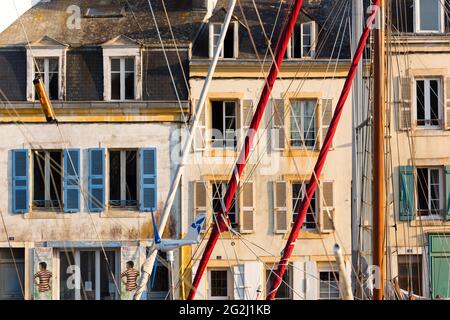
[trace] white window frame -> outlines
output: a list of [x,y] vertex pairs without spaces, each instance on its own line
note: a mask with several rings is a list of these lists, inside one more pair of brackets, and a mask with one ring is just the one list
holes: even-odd
[[[293,45],[294,41],[293,41],[295,34],[293,33],[289,41],[287,51],[287,59],[314,59],[316,56],[317,33],[317,24],[315,21],[311,21],[300,24],[300,51],[301,57],[295,57],[295,48]],[[304,43],[303,39],[304,35],[304,31],[303,30],[305,25],[310,25],[311,34],[310,35],[310,47],[309,55],[304,55]]]
[[[420,167],[418,169],[428,169],[427,180],[428,188],[427,192],[428,202],[428,209],[431,213],[431,204],[430,200],[431,198],[431,194],[430,181],[431,177],[430,170],[438,170],[439,174],[439,211],[442,212],[445,207],[444,197],[445,187],[445,182],[444,169],[441,167]],[[417,187],[415,192],[416,192],[415,196],[417,197],[416,205],[417,215],[419,219],[426,220],[441,220],[443,217],[441,213],[436,214],[420,215],[419,203],[418,198],[420,190],[419,191],[418,177],[418,173],[416,173],[417,178],[416,183]]]
[[[113,71],[111,68],[110,74],[117,73],[120,75],[120,98],[118,99],[112,99],[112,97],[111,96],[111,101],[131,101],[135,100],[135,98],[131,99],[126,99],[126,86],[125,88],[126,74],[128,73],[132,73],[134,74],[135,82],[136,80],[136,67],[135,65],[133,71],[127,71],[126,68],[126,60],[131,59],[135,60],[134,59],[136,58],[130,56],[128,57],[111,57],[110,60],[110,64],[112,65],[111,61],[114,60],[119,60],[120,64],[119,71]],[[134,96],[136,96],[135,89],[136,91],[136,86],[135,84],[134,92]],[[112,83],[110,82],[110,87]]]
[[[228,182],[222,181],[211,181],[210,184],[211,200],[213,201],[218,199],[222,200],[226,193]],[[235,196],[235,202],[234,207],[235,205],[235,211],[232,213],[235,214],[235,221],[230,221],[232,225],[240,226],[239,225],[239,220],[240,216],[239,211],[239,199],[240,195],[236,193]],[[219,197],[214,194],[214,185],[216,184],[220,184],[221,186],[221,193],[222,193]],[[214,209],[214,205],[211,210],[213,215],[215,213]],[[222,204],[223,206],[223,201]]]
[[[295,200],[299,201],[299,205],[306,194],[306,188],[307,190],[306,184],[309,182],[303,181],[298,181],[293,180],[295,181],[290,181],[290,203],[291,213],[290,217],[291,221],[291,224],[294,223],[294,217],[295,211],[294,213],[295,208],[293,205],[293,201]],[[314,228],[310,228],[306,227],[305,223],[303,223],[301,230],[308,231],[316,231],[319,229],[318,226],[319,211],[318,204],[319,204],[318,199],[318,191],[316,190],[314,194],[315,214],[315,219],[316,225]],[[294,199],[294,189],[293,191],[294,184],[300,184],[302,185],[300,198],[296,199]],[[306,215],[311,215],[309,214],[313,214],[309,212],[308,211]],[[305,217],[305,222],[306,220],[306,216]]]
[[[317,117],[317,100],[311,99],[306,100],[291,100],[290,103],[291,104],[290,108],[289,117],[289,144],[292,149],[298,149],[313,150],[317,148],[318,138],[318,134]],[[313,113],[314,121],[313,127],[314,133],[314,141],[315,141],[313,146],[306,146],[306,142],[304,138],[305,133],[303,132],[304,126],[303,124],[305,115],[305,103],[313,103],[314,107]],[[294,132],[292,126],[292,121],[294,110],[293,105],[300,102],[301,106],[301,115],[296,117],[300,119],[300,123],[297,123],[300,130],[301,138],[303,135],[302,145],[298,146],[292,146],[292,133]]]
[[[64,100],[65,96],[66,66],[66,46],[58,46],[56,47],[47,47],[43,48],[39,47],[32,47],[27,49],[27,101],[33,102],[36,101],[35,96],[35,90],[33,82],[36,73],[37,73],[35,61],[34,59],[41,58],[58,58],[58,100]],[[43,79],[46,87],[47,95],[48,93],[48,83]]]
[[[213,58],[216,49],[218,45],[218,41],[224,24],[222,23],[215,23],[211,22],[209,25],[209,58]],[[233,58],[224,58],[224,50],[225,42],[220,53],[220,58],[225,59],[235,59],[238,57],[239,47],[239,37],[238,26],[239,26],[237,21],[230,22],[230,27],[232,24],[234,29],[233,42]],[[220,30],[217,34],[217,30],[215,30],[215,26],[220,26]]]
[[439,30],[422,30],[420,26],[420,1],[430,1],[428,0],[414,0],[414,27],[415,33],[444,33],[445,23],[445,14],[443,6],[441,1],[439,1],[439,18],[440,16],[439,23],[440,23]]
[[[335,299],[337,300],[341,299],[342,295],[341,296],[340,284],[341,276],[337,267],[332,266],[328,266],[328,267],[319,268],[318,273],[317,271],[318,280],[317,278],[318,283],[317,298],[319,300],[331,300],[330,298],[326,299],[325,298],[321,298],[321,284],[322,280],[320,279],[320,275],[323,271],[324,272],[330,273],[333,280],[336,284],[339,295],[340,296]],[[335,273],[339,275],[339,279],[337,282],[334,277],[333,273]],[[328,291],[328,298],[330,295],[330,291]],[[327,282],[330,283],[330,281]]]
[[[415,78],[414,83],[415,103],[414,122],[416,127],[420,129],[438,129],[444,127],[444,115],[443,90],[442,79],[438,77],[424,77],[422,78]],[[441,124],[435,125],[428,124],[422,125],[418,125],[418,121],[417,114],[418,108],[417,81],[424,81],[424,85],[425,117],[425,121],[431,121],[431,115],[430,96],[431,92],[430,81],[437,81],[438,85],[438,119]]]
[[[238,123],[240,116],[241,109],[239,105],[238,101],[232,100],[228,100],[215,100],[211,101],[210,115],[211,123],[210,122],[211,134],[214,128],[212,126],[212,117],[213,107],[212,102],[222,102],[222,113],[223,111],[222,124],[223,129],[222,136],[222,141],[225,142],[225,145],[222,144],[220,147],[213,146],[212,135],[210,135],[209,139],[210,143],[212,149],[221,150],[219,149],[226,150],[235,150],[239,146],[238,135],[238,131],[240,127],[240,123]],[[233,140],[233,146],[231,146],[226,138],[227,137],[226,130],[226,122],[227,118],[234,119],[235,125],[233,136],[235,140]],[[235,110],[234,117],[226,116],[226,109],[228,103],[233,103]],[[234,145],[235,141],[236,143],[236,148]]]
[[[140,46],[125,48],[115,48],[114,43],[107,46],[103,46],[103,66],[104,92],[103,96],[105,101],[136,101],[142,99],[142,75],[141,50]],[[135,96],[133,100],[111,100],[111,59],[118,59],[122,58],[134,58],[135,66],[135,77],[134,82],[135,88],[134,92]],[[121,93],[121,97],[124,97],[125,95]],[[121,91],[125,88],[121,86]]]
[[[232,275],[229,269],[227,268],[212,268],[208,269],[208,300],[228,300],[232,297],[233,291],[233,282]],[[225,271],[227,274],[227,296],[212,296],[212,282],[211,271]]]

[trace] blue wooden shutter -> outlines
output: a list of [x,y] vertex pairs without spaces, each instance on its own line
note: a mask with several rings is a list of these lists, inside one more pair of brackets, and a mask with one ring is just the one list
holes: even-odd
[[64,149],[64,212],[72,213],[80,211],[80,149]]
[[29,177],[28,170],[29,166],[28,153],[28,149],[22,149],[18,150],[12,150],[12,209],[14,213],[25,213],[29,212],[29,191],[28,187],[29,183]]
[[450,166],[446,166],[445,169],[446,188],[446,193],[447,205],[446,212],[445,217],[446,215],[446,220],[450,220]]
[[400,180],[400,206],[399,219],[402,221],[410,221],[414,219],[415,215],[414,197],[415,193],[414,182],[414,168],[411,166],[400,166],[399,170]]
[[105,206],[105,149],[101,148],[94,148],[89,150],[89,176],[88,180],[89,184],[89,197],[88,204],[90,212],[100,212],[104,210]]
[[157,152],[155,148],[141,148],[140,151],[140,211],[155,211],[157,206]]

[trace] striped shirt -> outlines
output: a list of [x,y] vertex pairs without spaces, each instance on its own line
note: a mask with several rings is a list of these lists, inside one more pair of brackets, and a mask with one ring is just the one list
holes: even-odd
[[136,290],[137,286],[137,278],[139,277],[139,273],[136,269],[132,268],[128,269],[121,274],[121,278],[127,277],[126,278],[126,283],[125,281],[126,290],[128,291],[132,291]]
[[46,292],[50,290],[50,281],[52,277],[52,273],[50,271],[46,270],[41,270],[35,274],[34,278],[39,280],[37,284],[39,293],[40,292]]

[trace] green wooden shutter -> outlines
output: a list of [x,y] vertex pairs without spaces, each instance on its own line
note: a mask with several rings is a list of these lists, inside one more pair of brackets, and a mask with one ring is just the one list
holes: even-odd
[[400,221],[411,221],[415,217],[414,196],[415,192],[414,185],[414,168],[411,166],[400,166],[399,170],[400,182],[400,210],[399,215]]
[[447,205],[445,217],[446,217],[446,220],[450,220],[450,166],[446,166],[445,169],[446,187],[445,191],[446,193]]

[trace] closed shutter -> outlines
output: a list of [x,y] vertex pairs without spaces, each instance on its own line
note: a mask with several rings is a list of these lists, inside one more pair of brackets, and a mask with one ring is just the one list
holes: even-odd
[[[321,141],[320,145],[322,145],[325,139],[327,133],[330,126],[333,115],[333,100],[331,99],[322,99],[322,122],[321,129],[322,127],[321,134]],[[330,147],[331,148],[333,148],[333,142]]]
[[280,99],[272,100],[273,110],[273,118],[272,122],[273,124],[273,128],[271,136],[271,141],[272,149],[276,151],[284,150],[285,146],[286,133],[285,132],[285,115],[284,100]]
[[399,97],[400,97],[398,109],[399,111],[398,115],[399,123],[399,130],[408,130],[412,128],[412,110],[411,106],[412,106],[411,96],[412,82],[410,78],[399,78],[400,83],[399,84]]
[[399,171],[400,180],[399,183],[400,200],[399,219],[402,221],[410,221],[414,219],[415,213],[414,200],[415,196],[414,181],[414,168],[411,166],[400,166]]
[[246,300],[254,300],[261,299],[262,288],[263,284],[263,274],[264,266],[262,262],[256,261],[244,262],[244,272],[245,294]]
[[157,153],[156,148],[143,148],[139,150],[140,156],[140,211],[143,212],[155,211],[157,207]]
[[12,208],[14,213],[25,213],[29,212],[29,169],[29,153],[28,149],[21,149],[19,150],[12,150]]
[[305,263],[302,261],[295,261],[292,263],[293,267],[293,300],[305,300],[305,286],[306,282],[305,275]]
[[445,99],[444,103],[445,109],[444,115],[445,119],[445,128],[446,130],[450,130],[450,77],[446,77],[445,80]]
[[317,300],[318,296],[318,287],[319,279],[318,281],[319,276],[317,268],[317,265],[315,261],[309,261],[305,262],[305,267],[306,289],[306,300]]
[[208,224],[208,220],[207,199],[207,186],[205,182],[206,181],[195,181],[194,183],[193,181],[194,193],[194,206],[193,204],[194,212],[194,218],[198,216],[200,214],[206,214],[206,219],[202,226],[201,232],[205,232],[209,226]]
[[255,212],[254,203],[254,186],[253,182],[246,182],[240,187],[243,189],[242,192],[241,218],[240,231],[243,233],[250,233],[254,231],[254,226],[255,220],[254,216]]
[[319,185],[321,186],[320,191],[320,205],[321,203],[320,212],[320,216],[319,220],[320,230],[323,233],[330,233],[335,229],[334,224],[334,186],[333,182],[329,181],[324,181]]
[[[241,137],[240,142],[243,144],[245,136],[246,138],[247,136],[248,130],[249,130],[252,119],[254,115],[253,101],[251,100],[243,100],[242,103],[242,109],[241,107],[242,113],[241,124],[240,128],[241,127],[240,133],[241,131]],[[249,149],[253,152],[257,143],[257,136],[256,133],[252,144]]]
[[273,183],[274,217],[274,233],[283,233],[287,232],[288,226],[288,220],[287,213],[288,215],[287,204],[287,185],[285,181],[276,181]]
[[445,187],[446,193],[446,201],[447,205],[446,212],[446,220],[450,220],[450,166],[446,166],[445,169],[445,173],[446,189]]
[[64,212],[70,213],[79,212],[80,210],[80,149],[64,149]]
[[94,212],[100,212],[104,210],[105,206],[105,149],[101,148],[97,148],[93,149],[89,149],[89,176],[88,180],[89,188],[89,194],[88,201],[89,211]]
[[[206,101],[205,104],[202,109],[202,111],[199,117],[198,125],[195,130],[194,135],[193,147],[194,151],[201,151],[206,149],[206,140],[207,142],[206,133],[206,117],[205,117],[207,106]],[[194,100],[193,103],[193,107],[197,112],[197,105],[199,101],[200,100]]]
[[[197,289],[194,299],[195,300],[205,300],[207,299],[207,295],[206,280],[205,282],[206,275],[202,277],[198,286]],[[196,263],[192,268],[192,279],[194,279],[198,268],[198,263]],[[205,271],[208,272],[208,270]]]
[[233,271],[234,283],[233,281],[234,287],[234,300],[244,300],[245,298],[245,287],[244,283],[245,283],[244,279],[245,275],[244,270],[244,265],[237,265],[233,267]]

